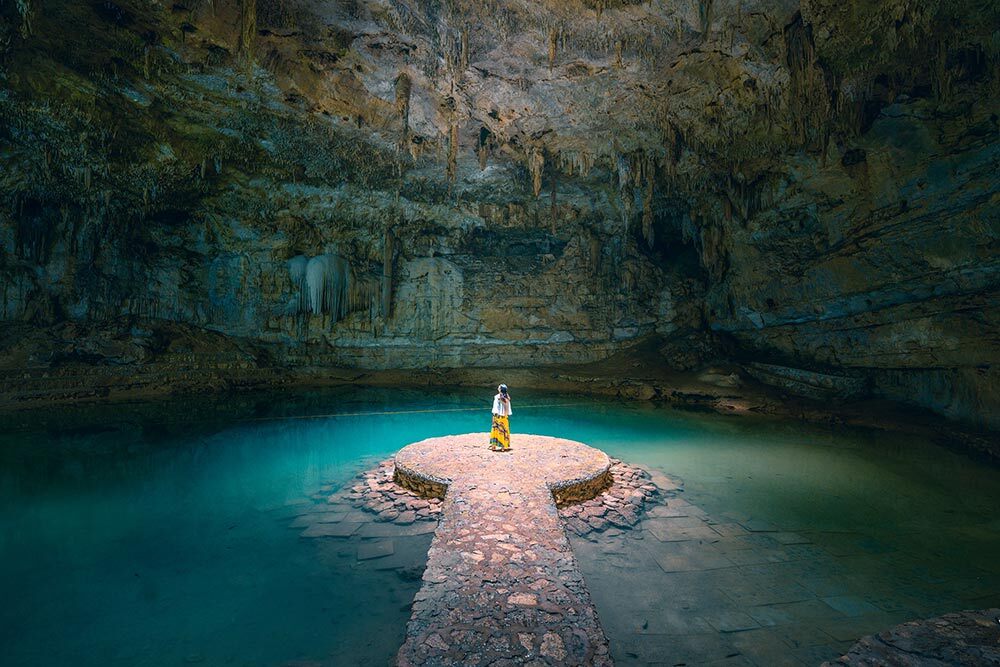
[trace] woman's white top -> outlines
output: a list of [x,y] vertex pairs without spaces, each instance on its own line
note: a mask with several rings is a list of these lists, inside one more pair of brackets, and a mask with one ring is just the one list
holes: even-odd
[[494,399],[492,411],[492,414],[503,416],[509,416],[513,413],[509,403],[506,403],[501,400],[501,395],[497,394]]

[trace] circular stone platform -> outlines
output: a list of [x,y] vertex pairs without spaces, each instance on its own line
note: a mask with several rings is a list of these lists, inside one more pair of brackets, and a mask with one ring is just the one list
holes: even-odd
[[396,453],[394,482],[425,496],[443,498],[447,488],[455,479],[476,479],[507,480],[518,485],[544,484],[551,490],[558,505],[588,500],[594,497],[610,484],[611,461],[604,452],[575,441],[539,435],[516,434],[510,452],[495,452],[488,449],[489,434],[472,433],[427,439],[407,446]]

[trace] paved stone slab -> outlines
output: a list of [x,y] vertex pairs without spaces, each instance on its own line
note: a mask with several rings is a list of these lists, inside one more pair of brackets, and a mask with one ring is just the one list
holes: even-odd
[[359,545],[357,551],[357,560],[368,560],[392,555],[394,552],[394,544],[392,540],[385,539],[383,540],[365,542]]
[[362,524],[357,522],[348,522],[344,521],[339,523],[319,523],[311,525],[301,533],[301,537],[347,537],[355,533]]
[[294,528],[306,528],[314,524],[323,523],[337,523],[344,520],[347,515],[347,512],[323,512],[321,513],[313,513],[305,514],[296,518],[290,525]]
[[434,532],[437,526],[437,521],[420,521],[410,524],[401,524],[397,522],[389,523],[370,523],[363,525],[357,534],[361,537],[368,538],[423,535]]
[[544,664],[611,665],[607,642],[562,526],[554,501],[592,497],[607,487],[610,461],[602,452],[578,443],[549,437],[517,434],[510,453],[494,453],[487,450],[488,434],[471,434],[426,440],[406,447],[396,455],[396,482],[434,496],[444,492],[443,517],[431,545],[421,591],[416,595],[406,639],[396,659],[399,666],[432,665]]

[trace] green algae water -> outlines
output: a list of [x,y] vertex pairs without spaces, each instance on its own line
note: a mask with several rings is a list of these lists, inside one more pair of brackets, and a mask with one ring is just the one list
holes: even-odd
[[[400,645],[431,535],[396,540],[396,552],[387,558],[359,559],[355,545],[338,538],[304,538],[294,519],[365,469],[410,442],[438,435],[488,430],[491,393],[365,389],[252,395],[28,413],[6,417],[0,447],[0,639],[5,665],[386,665]],[[618,663],[814,664],[839,654],[853,639],[903,620],[959,609],[1000,605],[1000,522],[993,513],[1000,494],[999,471],[928,442],[879,432],[827,429],[796,422],[720,416],[610,400],[514,392],[513,434],[529,432],[579,440],[635,464],[683,479],[685,499],[721,538],[680,543],[658,539],[653,515],[633,530],[573,542]]]

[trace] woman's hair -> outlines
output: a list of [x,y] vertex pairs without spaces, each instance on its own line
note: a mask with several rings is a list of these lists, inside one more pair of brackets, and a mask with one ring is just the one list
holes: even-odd
[[508,387],[504,384],[500,384],[498,388],[501,394],[505,396],[509,395],[508,394]]

